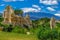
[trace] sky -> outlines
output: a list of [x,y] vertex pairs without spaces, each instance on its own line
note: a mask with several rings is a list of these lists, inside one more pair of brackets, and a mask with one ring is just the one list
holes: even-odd
[[31,12],[44,12],[53,14],[60,17],[60,0],[0,0],[0,13],[3,13],[6,6],[9,5],[14,9],[19,9],[23,10],[24,13]]

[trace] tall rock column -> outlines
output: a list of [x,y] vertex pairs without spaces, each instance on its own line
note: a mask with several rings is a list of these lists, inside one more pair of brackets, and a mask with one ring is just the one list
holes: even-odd
[[30,27],[28,28],[32,27],[32,21],[30,20],[30,16],[27,14],[25,18],[26,24]]
[[14,11],[11,7],[11,6],[8,5],[5,9],[3,15],[4,20],[3,23],[8,24],[12,23],[11,22],[11,14],[15,12]]
[[55,20],[53,16],[50,21],[50,27],[51,29],[55,27]]

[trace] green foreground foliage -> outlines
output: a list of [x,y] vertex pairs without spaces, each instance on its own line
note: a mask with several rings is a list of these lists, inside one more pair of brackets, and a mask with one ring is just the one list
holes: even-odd
[[[0,35],[0,38],[1,40],[16,40],[17,39],[17,40],[38,40],[39,39],[39,40],[60,40],[60,23],[56,23],[56,28],[54,28],[52,30],[50,29],[49,21],[51,20],[47,18],[43,18],[38,20],[32,21],[33,22],[33,25],[32,28],[28,29],[27,28],[24,28],[20,26],[14,26],[14,27],[12,25],[6,25],[1,23],[2,22],[3,18],[1,18],[1,20],[0,20],[1,22],[0,22],[0,25],[2,27],[2,31],[4,31],[4,32],[0,32],[1,35]],[[26,32],[30,32],[30,35],[28,36],[27,35]],[[34,35],[36,35],[35,37]],[[8,39],[7,38],[8,37]],[[3,38],[5,38],[3,39]],[[30,38],[32,38],[30,39]],[[37,39],[37,38],[39,38]],[[5,32],[6,32],[6,33]],[[10,34],[11,33],[11,34]],[[21,34],[21,35],[20,34]],[[8,36],[9,35],[9,36]],[[18,36],[17,35],[18,35]],[[20,35],[20,36],[19,36]],[[26,36],[26,37],[25,37]],[[22,37],[23,37],[23,38]],[[22,39],[21,39],[22,38]]]
[[60,40],[60,31],[57,30],[60,30],[60,29],[56,28],[52,29],[52,30],[48,28],[42,28],[44,27],[40,28],[40,30],[38,34],[38,38],[41,40]]

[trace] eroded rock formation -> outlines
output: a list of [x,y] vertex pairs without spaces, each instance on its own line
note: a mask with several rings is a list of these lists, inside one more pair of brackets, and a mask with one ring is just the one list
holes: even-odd
[[53,16],[50,21],[50,27],[51,29],[55,27],[55,20]]
[[28,15],[25,17],[19,16],[14,13],[14,11],[11,6],[7,6],[4,11],[3,16],[4,19],[3,23],[8,24],[18,25],[23,26],[24,25],[31,26],[32,25],[32,21],[31,21],[29,16]]

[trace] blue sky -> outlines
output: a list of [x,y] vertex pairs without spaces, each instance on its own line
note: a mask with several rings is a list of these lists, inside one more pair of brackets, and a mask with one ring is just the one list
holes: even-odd
[[3,12],[6,6],[9,5],[13,7],[13,9],[22,9],[25,13],[28,12],[44,12],[53,14],[57,16],[60,16],[60,0],[0,0],[0,12]]

